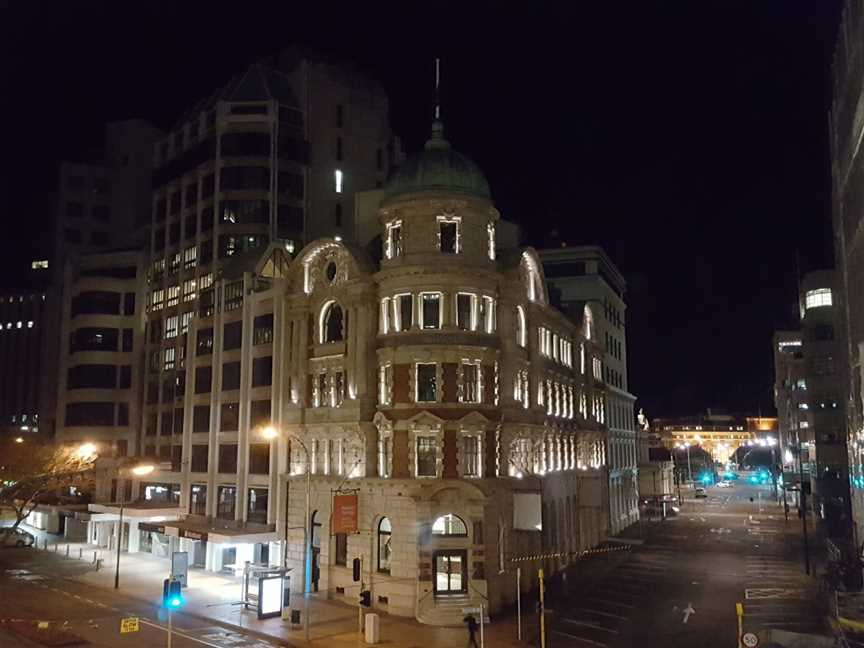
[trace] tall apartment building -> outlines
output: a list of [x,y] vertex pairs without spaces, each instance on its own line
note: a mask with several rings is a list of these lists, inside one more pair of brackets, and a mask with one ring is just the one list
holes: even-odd
[[864,534],[864,390],[864,296],[859,288],[864,282],[864,162],[860,145],[864,124],[860,117],[864,88],[860,82],[864,73],[864,2],[860,0],[846,0],[839,29],[833,64],[833,94],[830,118],[833,226],[839,289],[836,302],[840,312],[838,332],[845,348],[837,360],[843,383],[843,398],[846,408],[846,430],[853,515],[859,540]]
[[627,367],[625,279],[602,248],[597,246],[569,246],[542,250],[540,255],[548,282],[558,294],[562,310],[579,320],[583,316],[585,304],[590,305],[595,320],[589,325],[603,349],[603,356],[597,359],[599,366],[592,369],[600,372],[606,385],[609,471],[610,521],[611,532],[617,533],[639,519],[638,464],[648,462],[647,445],[640,442],[634,409],[636,397],[628,390]]
[[[483,601],[493,613],[515,602],[515,565],[521,565],[526,590],[541,566],[554,573],[575,552],[598,544],[608,533],[607,390],[602,369],[603,343],[595,327],[601,316],[599,303],[588,302],[578,322],[551,306],[539,256],[531,249],[496,248],[497,214],[485,176],[470,160],[451,149],[437,123],[424,150],[401,166],[384,187],[377,215],[385,256],[379,261],[358,247],[332,237],[318,239],[291,254],[284,239],[221,259],[195,260],[195,270],[214,273],[212,282],[188,299],[184,290],[150,294],[142,445],[145,455],[157,454],[173,464],[132,485],[132,495],[146,502],[126,506],[128,549],[166,555],[170,549],[189,550],[192,565],[207,570],[233,569],[247,561],[287,565],[295,592],[307,587],[354,602],[351,558],[361,555],[374,607],[431,623],[461,623],[463,607]],[[105,544],[116,525],[118,505],[104,502],[91,505],[90,539]],[[335,527],[333,493],[355,499],[359,533]],[[222,193],[199,208],[222,213]],[[310,475],[311,517],[305,514],[307,470]],[[542,552],[559,553],[559,557],[513,562]],[[186,222],[182,213],[165,221]]]
[[846,448],[845,421],[842,380],[837,365],[842,346],[836,335],[837,308],[833,296],[837,294],[834,271],[823,270],[809,273],[802,278],[800,304],[806,396],[803,402],[803,419],[808,425],[806,458],[809,465],[813,502],[826,524],[826,532],[836,537],[845,535],[849,493],[848,486],[848,457]]
[[773,337],[774,369],[774,401],[777,412],[779,445],[784,471],[799,471],[798,452],[803,444],[811,441],[809,423],[806,416],[807,405],[807,391],[806,368],[804,357],[802,332],[798,330],[776,331]]

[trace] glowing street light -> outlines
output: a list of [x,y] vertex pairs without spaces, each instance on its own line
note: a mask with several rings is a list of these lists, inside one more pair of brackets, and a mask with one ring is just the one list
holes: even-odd
[[24,441],[25,440],[21,437],[17,437],[15,440],[16,443],[23,443]]
[[78,457],[85,460],[91,458],[95,456],[97,452],[97,448],[95,444],[90,442],[86,442],[79,446],[75,452]]
[[[120,489],[119,516],[117,527],[117,548],[115,569],[114,588],[118,590],[119,586],[120,557],[122,536],[123,518],[123,514],[125,503],[125,488]],[[118,477],[127,471],[136,476],[144,476],[152,473],[155,469],[154,464],[144,463],[135,463],[135,464],[118,467]]]
[[278,431],[271,425],[266,427],[262,430],[261,434],[265,439],[272,440],[278,437],[279,435]]

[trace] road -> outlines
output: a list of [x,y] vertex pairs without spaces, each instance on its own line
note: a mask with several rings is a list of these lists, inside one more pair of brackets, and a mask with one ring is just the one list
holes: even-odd
[[[784,519],[783,509],[771,501],[772,487],[751,485],[740,479],[732,489],[708,488],[708,499],[685,501],[680,515],[662,522],[646,522],[631,534],[645,542],[633,547],[627,559],[594,584],[571,592],[565,602],[559,602],[550,629],[550,646],[557,648],[628,648],[632,646],[674,648],[730,648],[736,646],[737,624],[735,604],[740,601],[745,609],[744,628],[759,635],[764,646],[768,628],[778,628],[797,632],[827,634],[820,613],[816,611],[806,586],[800,542],[800,521],[792,508],[788,523]],[[567,579],[578,584],[578,572]]]
[[[0,619],[0,646],[27,646],[2,629],[9,620],[37,620],[65,627],[74,634],[90,642],[90,646],[109,648],[165,648],[167,641],[167,619],[164,612],[152,605],[105,589],[84,584],[70,578],[85,567],[48,552],[12,548],[0,550]],[[275,645],[252,635],[247,635],[180,614],[174,614],[173,648],[271,648]],[[140,632],[120,634],[120,619],[133,616],[140,618]]]

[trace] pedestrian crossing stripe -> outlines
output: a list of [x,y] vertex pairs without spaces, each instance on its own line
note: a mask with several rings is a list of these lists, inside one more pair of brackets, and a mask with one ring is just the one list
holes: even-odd
[[745,599],[751,600],[756,599],[795,599],[804,598],[804,588],[750,588],[745,590]]

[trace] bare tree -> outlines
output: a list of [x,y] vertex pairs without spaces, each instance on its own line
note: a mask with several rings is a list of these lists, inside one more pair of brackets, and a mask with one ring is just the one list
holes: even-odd
[[84,451],[80,448],[44,443],[29,439],[18,443],[14,438],[0,438],[0,506],[10,507],[16,514],[15,529],[40,503],[52,499],[59,491],[83,484],[88,478],[96,457],[95,453]]

